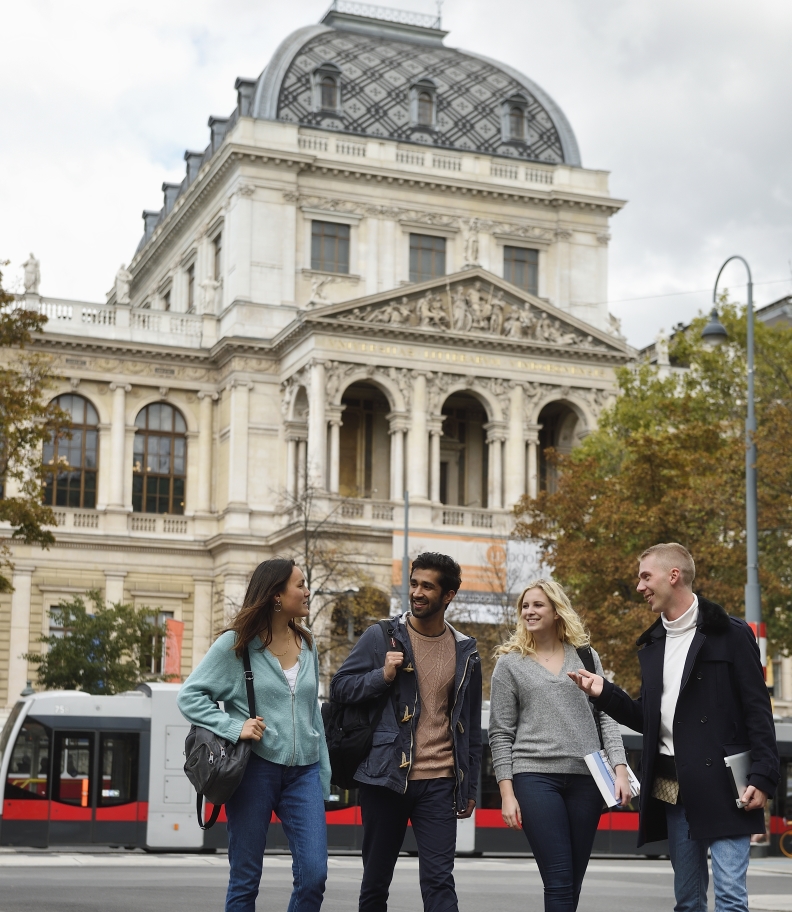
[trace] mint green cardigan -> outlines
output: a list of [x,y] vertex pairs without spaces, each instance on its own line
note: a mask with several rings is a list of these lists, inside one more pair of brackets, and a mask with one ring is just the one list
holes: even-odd
[[[271,762],[287,766],[308,765],[319,762],[323,791],[326,800],[330,791],[330,765],[318,699],[319,679],[318,655],[315,642],[312,649],[303,641],[300,657],[300,666],[293,695],[277,659],[267,650],[262,650],[260,637],[256,637],[249,646],[257,715],[263,717],[266,728],[260,742],[251,741],[253,752]],[[249,713],[242,660],[233,651],[235,633],[229,630],[221,635],[182,686],[177,700],[180,711],[190,723],[206,728],[233,743],[237,742]],[[215,704],[218,700],[224,702],[224,711]]]

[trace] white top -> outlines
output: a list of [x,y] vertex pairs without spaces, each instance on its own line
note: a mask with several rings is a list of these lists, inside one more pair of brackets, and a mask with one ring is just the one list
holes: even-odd
[[282,669],[285,677],[293,694],[295,690],[296,681],[300,666],[299,660],[299,656],[294,666],[288,669]]
[[663,689],[661,701],[660,740],[659,753],[674,756],[673,724],[676,706],[681,686],[685,662],[696,628],[698,617],[698,598],[694,595],[693,603],[687,611],[674,621],[668,621],[665,615],[661,615],[663,625],[666,630],[666,638],[663,674]]

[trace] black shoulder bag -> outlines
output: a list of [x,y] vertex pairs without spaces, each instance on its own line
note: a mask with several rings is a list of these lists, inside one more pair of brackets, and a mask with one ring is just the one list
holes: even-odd
[[[378,699],[354,704],[343,704],[332,700],[322,704],[322,715],[331,769],[331,783],[345,790],[357,787],[354,778],[358,767],[366,758],[371,750],[374,732],[379,724],[386,705],[392,694],[390,686]],[[386,642],[386,650],[401,649],[400,645],[394,647],[393,630],[393,620],[385,619],[378,622]]]
[[[585,669],[592,674],[599,674],[596,670],[592,651],[590,645],[575,648]],[[600,714],[589,697],[592,711],[598,734],[600,745],[600,749],[605,749],[601,725]]]
[[[197,819],[202,831],[211,828],[216,822],[222,806],[232,795],[241,781],[247,765],[252,747],[251,741],[247,739],[233,743],[200,726],[192,725],[185,742],[185,774],[197,791]],[[245,647],[243,654],[244,674],[248,700],[249,718],[256,718],[255,698],[249,652]],[[214,806],[210,818],[204,824],[202,811],[204,798]]]

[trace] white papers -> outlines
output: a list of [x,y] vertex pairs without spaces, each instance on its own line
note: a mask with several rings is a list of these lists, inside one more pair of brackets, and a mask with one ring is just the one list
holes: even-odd
[[750,774],[751,760],[751,754],[749,750],[738,754],[727,756],[724,759],[725,764],[729,770],[737,807],[742,809],[745,805],[741,800],[741,798],[748,786],[748,775]]
[[[619,805],[615,793],[616,776],[605,751],[601,750],[585,755],[584,759],[608,807],[613,807]],[[627,771],[632,797],[636,797],[640,791],[640,784],[628,764]]]

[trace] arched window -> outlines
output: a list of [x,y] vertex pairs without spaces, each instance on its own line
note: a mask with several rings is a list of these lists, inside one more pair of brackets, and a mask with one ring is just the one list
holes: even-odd
[[417,120],[420,125],[433,126],[433,112],[434,104],[432,94],[427,91],[422,91],[418,93],[417,104],[418,109],[417,114]]
[[135,419],[136,431],[134,441],[133,480],[133,508],[134,512],[183,514],[185,501],[186,451],[186,425],[181,413],[167,403],[155,403],[141,410]]
[[338,108],[338,85],[337,80],[334,76],[326,75],[322,77],[320,85],[321,89],[321,106],[322,110],[336,111]]
[[510,107],[509,116],[509,130],[511,139],[521,141],[525,139],[525,113],[523,107],[515,104]]
[[98,456],[98,416],[94,407],[84,397],[74,394],[67,394],[57,397],[55,404],[70,415],[69,436],[59,438],[54,434],[43,446],[43,460],[45,469],[44,492],[44,503],[49,506],[93,509],[96,505]]

